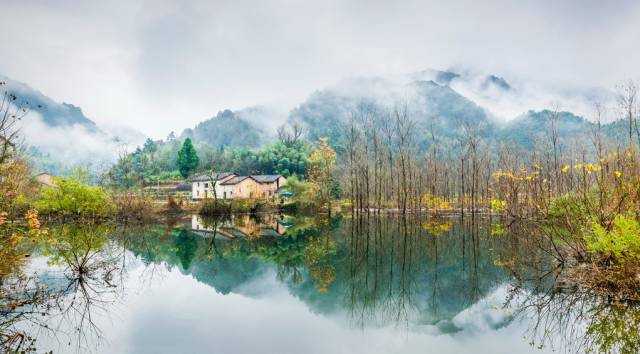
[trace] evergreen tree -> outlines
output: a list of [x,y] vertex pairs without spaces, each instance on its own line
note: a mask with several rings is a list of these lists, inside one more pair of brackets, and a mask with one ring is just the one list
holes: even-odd
[[186,178],[190,174],[195,171],[198,166],[199,162],[199,158],[190,138],[186,138],[181,148],[178,152],[178,158],[177,160],[178,168],[182,176]]

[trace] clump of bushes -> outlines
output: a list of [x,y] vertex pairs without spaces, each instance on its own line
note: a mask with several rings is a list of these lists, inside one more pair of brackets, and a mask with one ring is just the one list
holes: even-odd
[[548,210],[548,217],[559,221],[572,220],[583,224],[590,220],[592,213],[589,206],[595,203],[592,197],[588,196],[586,200],[584,196],[573,194],[567,194],[551,199]]
[[593,221],[590,228],[586,233],[585,241],[588,250],[596,255],[619,264],[623,264],[631,261],[640,262],[640,225],[635,214],[630,212],[626,214],[616,216],[611,225],[610,229],[603,227],[600,223]]
[[205,215],[210,216],[231,214],[231,206],[229,202],[225,201],[212,199],[213,200],[206,200],[202,202],[199,211],[199,215]]
[[422,197],[422,205],[429,210],[435,211],[444,210],[451,210],[452,208],[449,202],[439,197],[434,196],[429,193],[425,193]]
[[44,187],[34,202],[34,206],[43,214],[65,217],[98,218],[113,216],[117,210],[116,206],[105,190],[101,187],[88,185],[80,181],[80,179],[73,177],[59,177],[54,179],[55,186],[48,186]]
[[124,192],[124,193],[113,195],[112,199],[117,209],[117,216],[119,219],[128,221],[133,220],[141,221],[149,217],[153,211],[153,203],[150,197],[142,195],[138,193],[130,192]]
[[234,214],[232,213],[240,214],[253,213],[269,210],[269,205],[266,201],[248,199],[238,200],[218,200],[212,199],[203,201],[198,214],[212,216],[219,215]]
[[492,199],[491,202],[490,206],[492,211],[496,213],[505,213],[507,209],[507,202],[502,200],[496,199]]

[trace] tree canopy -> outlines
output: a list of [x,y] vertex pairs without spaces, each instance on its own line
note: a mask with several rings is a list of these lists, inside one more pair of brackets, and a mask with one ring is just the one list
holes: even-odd
[[179,170],[181,175],[185,178],[195,171],[199,164],[199,158],[190,138],[186,138],[181,148],[178,152],[178,157],[177,161]]

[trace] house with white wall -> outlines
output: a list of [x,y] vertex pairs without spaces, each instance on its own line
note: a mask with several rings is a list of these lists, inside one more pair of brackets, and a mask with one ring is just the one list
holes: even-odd
[[217,173],[197,175],[190,178],[189,181],[192,185],[192,199],[196,200],[217,198],[220,199],[230,199],[231,197],[230,193],[233,189],[223,185],[224,182],[237,176],[237,174],[230,172],[223,172],[221,173]]
[[189,179],[192,185],[192,199],[197,200],[218,198],[222,200],[233,199],[274,199],[282,186],[286,184],[286,178],[281,175],[263,175],[241,176],[231,172],[206,174],[195,176]]

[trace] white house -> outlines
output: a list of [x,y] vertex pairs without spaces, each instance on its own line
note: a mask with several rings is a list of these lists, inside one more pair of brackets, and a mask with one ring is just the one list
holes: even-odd
[[[228,199],[232,198],[233,187],[223,185],[224,182],[238,175],[231,172],[224,172],[222,173],[214,173],[211,175],[206,174],[194,176],[189,179],[192,185],[192,199],[210,199],[208,198]],[[215,196],[214,193],[214,184],[215,186]]]

